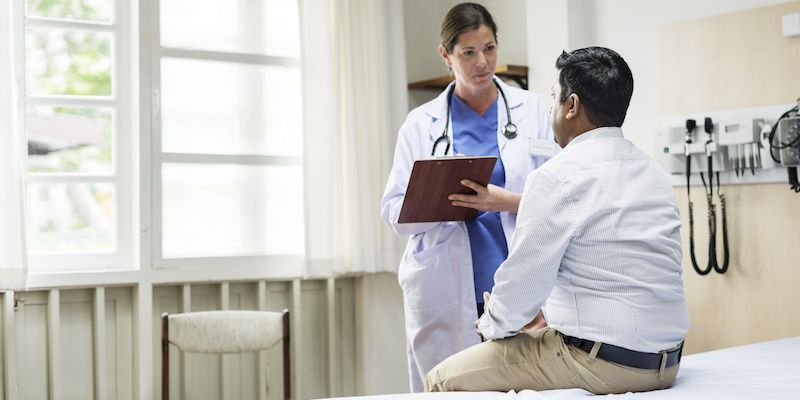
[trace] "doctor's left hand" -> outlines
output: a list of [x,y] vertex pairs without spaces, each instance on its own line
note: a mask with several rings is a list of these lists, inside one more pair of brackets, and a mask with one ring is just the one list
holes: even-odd
[[483,186],[467,179],[461,181],[462,185],[475,191],[476,195],[456,194],[452,194],[447,197],[453,206],[467,207],[482,211],[505,211],[517,213],[521,198],[521,194],[513,192],[492,184],[487,186]]

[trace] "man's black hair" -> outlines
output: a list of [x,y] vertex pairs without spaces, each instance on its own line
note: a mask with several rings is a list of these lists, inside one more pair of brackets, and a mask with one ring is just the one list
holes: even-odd
[[586,111],[589,122],[599,127],[610,126],[618,127],[623,124],[631,98],[633,90],[633,78],[630,68],[621,56],[613,50],[601,47],[589,47],[568,52],[563,51],[556,61],[556,66],[559,70],[559,83],[561,87],[560,102],[563,103],[571,93],[577,94]]

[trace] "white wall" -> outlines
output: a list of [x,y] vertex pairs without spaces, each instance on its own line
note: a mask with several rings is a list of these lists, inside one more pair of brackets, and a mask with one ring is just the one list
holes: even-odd
[[405,393],[409,391],[406,355],[406,343],[404,327],[402,292],[397,281],[397,275],[392,273],[381,273],[377,274],[367,274],[356,279],[355,293],[356,305],[356,344],[357,348],[356,367],[357,372],[356,393],[363,395]]
[[[441,20],[449,9],[462,1],[456,0],[405,0],[404,4],[406,67],[409,82],[429,79],[449,74],[438,52],[439,39]],[[528,61],[527,44],[526,0],[507,0],[499,1],[477,0],[473,2],[484,5],[492,15],[497,26],[499,54],[497,64],[505,64],[526,65]],[[409,107],[413,108],[433,98],[438,93],[431,91],[412,91],[409,96]]]
[[556,71],[554,65],[557,57],[564,50],[584,47],[591,43],[595,32],[594,9],[592,1],[575,0],[551,1],[547,0],[527,0],[527,10],[528,37],[527,46],[529,73],[529,89],[545,98],[549,98],[556,75]]
[[[657,32],[660,27],[668,23],[771,5],[786,2],[785,0],[683,0],[661,1],[621,0],[566,0],[561,7],[568,7],[568,11],[561,10],[544,0],[529,0],[528,16],[538,15],[538,19],[549,20],[550,24],[531,24],[528,31],[529,65],[535,71],[548,71],[555,78],[554,63],[558,53],[543,55],[536,50],[540,48],[553,51],[553,41],[568,45],[570,50],[591,45],[608,47],[620,53],[630,66],[634,76],[635,86],[630,108],[623,128],[626,136],[649,154],[655,154],[656,125],[659,119],[658,106],[658,93]],[[570,33],[569,38],[563,38],[564,33],[559,31],[560,38],[550,35],[550,29],[557,27],[563,31],[566,25]],[[531,88],[550,87],[537,81]]]

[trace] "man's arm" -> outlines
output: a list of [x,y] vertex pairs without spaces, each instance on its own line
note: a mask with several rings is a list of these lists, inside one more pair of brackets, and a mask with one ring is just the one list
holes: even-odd
[[478,322],[478,329],[485,339],[498,339],[515,335],[536,317],[553,288],[562,259],[575,229],[574,204],[564,184],[545,170],[537,170],[528,177],[517,220],[517,228],[513,235],[508,258],[499,268],[495,274],[495,284],[484,314]]

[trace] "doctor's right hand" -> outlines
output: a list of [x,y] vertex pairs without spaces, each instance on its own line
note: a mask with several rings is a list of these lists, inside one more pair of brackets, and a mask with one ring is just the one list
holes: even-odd
[[483,186],[470,180],[464,179],[460,183],[464,186],[473,190],[477,193],[473,195],[463,194],[452,194],[447,197],[453,206],[467,207],[475,209],[479,211],[492,211],[497,212],[504,211],[517,213],[521,199],[521,194],[510,191],[498,186],[491,184],[487,186]]

